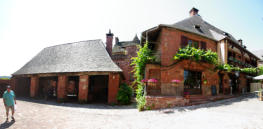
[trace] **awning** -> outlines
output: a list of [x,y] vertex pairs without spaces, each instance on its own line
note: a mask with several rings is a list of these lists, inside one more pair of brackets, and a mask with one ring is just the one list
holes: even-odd
[[263,75],[259,75],[261,76],[257,76],[252,79],[256,80],[263,80]]

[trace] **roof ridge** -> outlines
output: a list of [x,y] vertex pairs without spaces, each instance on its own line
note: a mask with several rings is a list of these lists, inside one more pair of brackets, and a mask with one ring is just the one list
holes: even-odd
[[44,49],[48,48],[52,48],[53,47],[67,45],[74,44],[88,41],[103,41],[100,39],[94,39],[92,40],[83,40],[69,43],[58,44],[56,45],[45,47]]

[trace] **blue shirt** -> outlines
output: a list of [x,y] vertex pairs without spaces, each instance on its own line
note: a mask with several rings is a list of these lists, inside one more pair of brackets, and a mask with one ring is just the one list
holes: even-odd
[[14,93],[11,89],[9,93],[7,90],[6,90],[3,95],[3,99],[4,99],[7,106],[12,106],[16,103],[14,101],[15,95]]

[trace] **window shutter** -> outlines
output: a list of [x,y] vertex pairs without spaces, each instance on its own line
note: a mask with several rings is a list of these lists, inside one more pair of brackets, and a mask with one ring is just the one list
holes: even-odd
[[206,42],[201,42],[201,48],[202,50],[206,50],[207,49]]
[[183,36],[181,36],[181,48],[182,48],[186,47],[188,43],[187,42],[187,37]]

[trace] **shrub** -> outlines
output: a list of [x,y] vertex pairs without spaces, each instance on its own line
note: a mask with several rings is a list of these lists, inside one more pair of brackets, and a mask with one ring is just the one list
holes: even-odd
[[119,103],[123,105],[130,104],[131,102],[132,92],[132,88],[127,85],[128,84],[122,83],[124,84],[121,84],[117,95],[117,99]]

